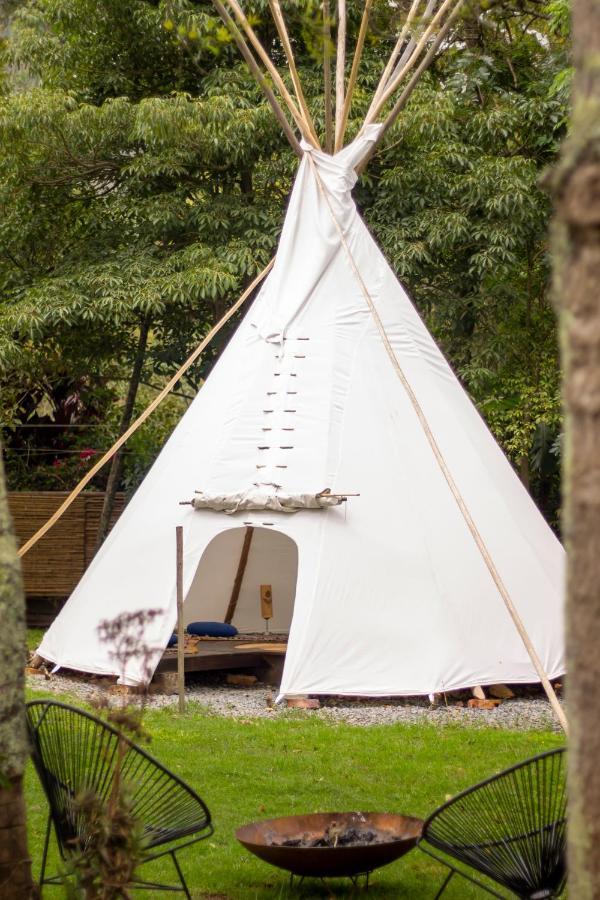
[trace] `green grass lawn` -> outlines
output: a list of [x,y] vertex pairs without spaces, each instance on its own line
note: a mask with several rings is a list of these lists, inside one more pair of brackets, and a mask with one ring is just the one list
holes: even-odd
[[43,638],[46,631],[46,628],[27,628],[27,648],[31,651],[36,650]]
[[[172,710],[148,710],[145,723],[152,737],[150,751],[200,793],[212,812],[216,832],[211,838],[181,853],[181,861],[194,897],[220,900],[257,900],[290,897],[286,873],[272,868],[247,853],[235,840],[234,829],[248,821],[288,814],[339,810],[388,811],[424,816],[450,795],[511,763],[562,743],[562,736],[550,733],[392,725],[364,728],[323,723],[302,712],[274,720],[226,719],[212,715],[192,704],[184,717]],[[434,897],[444,871],[417,849],[398,862],[374,873],[369,894],[373,900]],[[29,771],[26,784],[30,832],[30,847],[37,875],[39,868],[47,806],[33,770]],[[306,882],[297,895],[306,898],[351,894],[350,882],[329,882],[325,888],[320,882]],[[457,878],[447,893],[448,900],[476,897],[482,893]],[[171,879],[169,860],[145,869],[147,877]],[[167,896],[141,891],[139,897]],[[48,889],[49,896],[60,896],[60,889]]]

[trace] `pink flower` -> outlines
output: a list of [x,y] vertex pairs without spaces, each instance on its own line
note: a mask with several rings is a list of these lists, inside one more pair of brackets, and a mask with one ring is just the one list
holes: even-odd
[[86,460],[92,457],[98,453],[98,451],[94,449],[90,448],[86,448],[79,452],[79,460]]

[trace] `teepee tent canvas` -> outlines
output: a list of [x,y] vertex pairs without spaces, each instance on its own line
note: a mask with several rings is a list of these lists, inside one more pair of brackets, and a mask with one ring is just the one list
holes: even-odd
[[[335,154],[323,152],[309,139],[299,141],[302,158],[290,201],[274,266],[229,345],[39,648],[40,655],[56,664],[91,672],[120,674],[106,644],[98,640],[98,622],[141,610],[160,610],[147,627],[144,642],[153,647],[149,668],[156,667],[176,620],[174,527],[184,526],[184,620],[224,619],[243,547],[249,559],[232,621],[244,632],[263,629],[258,587],[267,581],[274,589],[273,629],[290,631],[280,695],[343,694],[371,696],[425,694],[499,682],[530,682],[564,673],[562,607],[563,551],[462,388],[360,218],[351,195],[357,172],[382,134],[382,125],[366,123],[356,140]],[[133,684],[146,677],[140,662],[132,659],[124,676]]]

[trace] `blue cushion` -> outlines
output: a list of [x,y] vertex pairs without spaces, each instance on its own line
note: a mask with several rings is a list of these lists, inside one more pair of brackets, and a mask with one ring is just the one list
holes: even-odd
[[194,635],[210,637],[232,637],[238,634],[237,628],[233,625],[220,622],[192,622],[187,625],[187,632]]
[[174,646],[178,643],[178,639],[176,634],[172,634],[169,639],[168,642],[167,646],[169,647],[173,647]]

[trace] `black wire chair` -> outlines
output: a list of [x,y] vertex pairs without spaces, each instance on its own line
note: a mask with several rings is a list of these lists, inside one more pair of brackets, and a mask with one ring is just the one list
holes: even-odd
[[420,849],[448,867],[450,871],[435,898],[440,897],[455,874],[463,876],[492,895],[505,900],[505,895],[497,892],[468,873],[459,869],[429,848],[434,848],[488,877],[516,897],[531,900],[559,897],[564,889],[566,880],[566,756],[564,747],[543,753],[516,765],[462,792],[434,811],[425,822],[419,844]]
[[176,855],[178,851],[207,837],[213,832],[209,810],[199,796],[181,780],[115,728],[88,712],[56,701],[41,700],[27,703],[27,717],[32,746],[32,758],[50,807],[43,852],[40,885],[62,883],[61,875],[46,877],[46,867],[51,830],[53,826],[62,860],[66,860],[76,847],[84,847],[90,842],[89,821],[79,797],[91,793],[102,802],[108,800],[116,774],[127,787],[131,814],[142,831],[142,865],[166,855],[171,856],[181,885],[168,885],[134,879],[130,886],[145,889],[183,892],[187,898],[191,897]]

